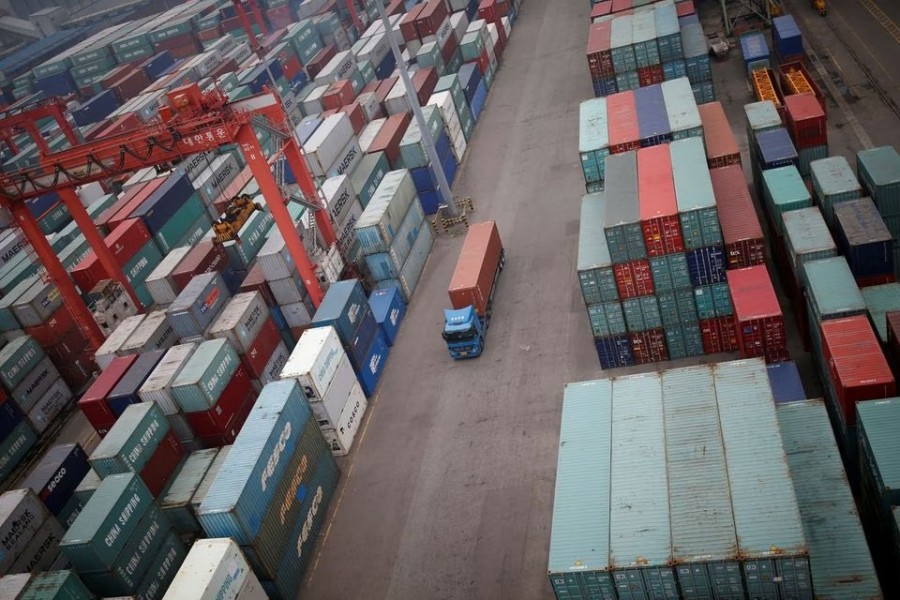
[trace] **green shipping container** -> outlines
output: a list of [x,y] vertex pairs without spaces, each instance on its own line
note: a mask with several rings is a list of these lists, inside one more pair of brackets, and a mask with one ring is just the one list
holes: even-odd
[[587,308],[593,336],[596,337],[605,337],[627,333],[627,326],[621,304],[617,301],[588,305]]
[[834,205],[840,202],[856,199],[862,197],[862,189],[846,158],[842,156],[837,156],[811,162],[811,168],[812,186],[816,201],[821,210],[827,224],[832,225],[834,221]]
[[30,260],[28,256],[22,256],[22,260],[14,264],[0,279],[0,292],[7,294],[17,285],[25,279],[35,274],[37,270],[37,265]]
[[43,349],[33,337],[26,335],[13,340],[0,351],[0,379],[7,390],[13,390],[46,355]]
[[107,476],[102,482],[71,527],[63,537],[60,546],[62,552],[78,572],[96,572],[110,569],[122,553],[131,535],[137,530],[141,520],[153,506],[153,497],[138,475],[133,473]]
[[135,285],[140,285],[162,260],[162,254],[153,239],[149,239],[144,245],[123,267],[123,271],[131,284]]
[[58,231],[70,223],[72,219],[68,211],[63,203],[59,203],[38,220],[38,224],[42,231],[46,234]]
[[650,258],[649,260],[654,286],[654,290],[658,292],[666,292],[686,288],[690,288],[692,284],[690,277],[687,261],[685,253],[674,254]]
[[637,298],[631,298],[623,301],[622,306],[629,332],[639,332],[658,328],[662,326],[662,323],[658,301],[655,296],[645,296]]
[[22,420],[7,436],[0,444],[0,478],[4,479],[10,475],[28,453],[37,441],[37,435],[26,420]]
[[185,18],[183,17],[166,23],[165,26],[160,27],[148,34],[149,41],[153,44],[180,35],[191,32],[193,28],[193,24],[190,17]]
[[891,145],[857,152],[857,170],[860,181],[874,201],[880,212],[883,216],[900,216],[900,155]]
[[696,324],[698,320],[697,312],[694,301],[694,291],[689,288],[685,288],[674,291],[656,294],[662,323],[663,327],[671,327],[684,324]]
[[26,588],[19,600],[90,600],[94,597],[81,581],[75,571],[69,570],[45,572],[35,575]]
[[174,247],[185,246],[193,246],[205,237],[211,228],[211,223],[209,218],[205,215],[201,215]]
[[[417,121],[413,119],[401,141],[400,148],[402,160],[405,167],[410,169],[418,167],[425,167],[429,165],[429,160],[422,141],[422,134]],[[436,106],[430,105],[421,109],[433,141],[436,140],[443,127],[443,120],[439,110]]]
[[870,318],[882,343],[887,345],[888,339],[888,330],[886,316],[887,312],[900,311],[900,284],[896,283],[866,287],[860,290],[864,299]]
[[803,269],[803,281],[807,291],[807,296],[813,309],[813,315],[817,321],[828,319],[853,316],[866,313],[865,302],[846,261],[842,256],[806,262]]
[[577,270],[583,297],[586,304],[592,304],[619,301],[618,292],[604,230],[605,201],[602,193],[585,195],[582,199],[577,264]]
[[693,292],[696,308],[698,318],[702,320],[718,317],[731,316],[733,313],[733,307],[729,288],[727,282],[718,283],[699,287],[694,289]]
[[194,353],[173,381],[171,387],[173,397],[185,413],[206,411],[215,406],[222,392],[238,367],[239,361],[236,351],[227,339],[216,339],[206,341],[200,344]]
[[151,43],[149,37],[144,33],[132,33],[112,43],[112,48],[115,54],[116,53],[132,50],[132,49],[143,46],[150,47]]
[[73,78],[84,78],[100,74],[104,75],[113,67],[117,64],[115,58],[111,56],[104,56],[92,62],[82,64],[72,68],[70,72]]
[[193,226],[204,213],[204,206],[198,194],[193,194],[172,216],[153,237],[161,252],[165,254],[179,245],[180,240],[188,234]]
[[172,480],[171,485],[160,503],[160,508],[167,517],[176,531],[180,533],[192,533],[200,531],[200,526],[195,516],[191,501],[206,474],[209,470],[219,451],[217,448],[195,451],[189,456]]
[[[32,71],[34,78],[44,78],[64,71],[71,67],[72,63],[70,58],[66,56],[51,59],[35,67]],[[25,82],[17,82],[21,84]]]
[[225,242],[224,247],[232,265],[239,269],[248,269],[266,240],[266,236],[275,221],[268,210],[254,212],[239,232],[238,237],[240,243],[233,241]]
[[75,67],[100,60],[111,55],[109,47],[106,45],[100,45],[94,46],[72,55],[71,59],[73,67]]
[[763,171],[763,186],[766,209],[771,217],[778,235],[784,236],[783,214],[790,211],[812,207],[812,198],[796,166],[792,165]]
[[187,554],[186,548],[174,532],[170,531],[135,596],[139,598],[152,598],[157,599],[162,598],[185,559]]
[[149,45],[141,45],[125,50],[120,50],[115,52],[115,56],[119,63],[125,63],[141,59],[152,57],[155,53],[154,49]]
[[365,209],[385,175],[391,170],[388,160],[384,151],[371,154],[367,154],[363,157],[358,166],[351,176],[351,180],[352,188],[357,191],[360,203],[363,209]]
[[812,207],[789,212],[783,215],[785,231],[784,241],[791,265],[799,280],[801,276],[803,265],[810,261],[838,256],[836,245],[818,207]]
[[139,473],[170,430],[169,422],[159,406],[155,403],[142,402],[128,406],[88,459],[98,475],[104,478],[115,474],[131,472]]

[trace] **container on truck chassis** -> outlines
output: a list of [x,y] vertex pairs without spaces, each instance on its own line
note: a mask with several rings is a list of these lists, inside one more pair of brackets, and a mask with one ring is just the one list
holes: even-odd
[[471,225],[463,244],[448,291],[452,309],[445,309],[444,329],[442,335],[447,344],[450,355],[453,359],[474,358],[480,356],[483,350],[486,330],[489,324],[493,299],[499,275],[505,265],[505,253],[495,221],[487,221]]

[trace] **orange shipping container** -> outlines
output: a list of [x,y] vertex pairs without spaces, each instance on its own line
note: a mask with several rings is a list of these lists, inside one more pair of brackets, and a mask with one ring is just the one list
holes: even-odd
[[461,309],[473,305],[479,317],[485,315],[491,298],[496,274],[500,265],[503,249],[496,223],[492,220],[471,225],[462,247],[448,291],[453,309]]
[[723,108],[719,101],[698,106],[703,128],[708,163],[709,169],[736,164],[741,164],[740,150]]

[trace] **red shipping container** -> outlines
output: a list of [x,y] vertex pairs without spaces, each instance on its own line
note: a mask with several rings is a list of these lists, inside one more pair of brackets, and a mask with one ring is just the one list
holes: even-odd
[[46,347],[51,345],[62,339],[70,331],[75,328],[75,324],[71,314],[67,308],[63,305],[58,308],[50,317],[41,324],[37,326],[25,328],[26,334],[30,335],[42,346]]
[[105,435],[116,421],[116,417],[109,407],[106,400],[108,395],[136,360],[138,356],[134,354],[115,358],[102,372],[78,401],[78,405],[84,415],[101,437]]
[[318,74],[337,53],[336,47],[332,44],[328,44],[318,53],[312,58],[306,66],[307,72],[310,80],[314,80]]
[[764,357],[769,362],[777,362],[787,359],[787,342],[783,315],[768,272],[764,264],[749,268],[734,270],[726,272],[730,294],[734,308],[736,335],[742,358]]
[[488,53],[488,49],[485,47],[476,62],[480,70],[482,75],[487,72],[491,64],[491,60]]
[[124,74],[132,69],[127,65],[117,65],[100,80],[100,84],[105,88],[109,88],[113,82],[117,81]]
[[703,128],[708,165],[710,169],[734,164],[741,165],[741,160],[740,150],[721,103],[717,101],[698,106]]
[[[130,219],[122,223],[105,238],[105,243],[112,251],[117,263],[122,267],[150,240],[150,235],[141,219]],[[73,280],[83,293],[89,292],[102,280],[109,276],[92,250],[69,272]]]
[[215,244],[210,240],[204,240],[196,245],[178,264],[172,274],[172,278],[179,293],[184,289],[193,277],[215,271],[221,271],[229,266],[229,261],[224,249],[221,245]]
[[365,113],[361,105],[357,102],[352,103],[342,107],[339,112],[344,112],[349,116],[352,127],[356,136],[360,134],[367,124]]
[[867,316],[858,316],[824,321],[820,326],[824,358],[835,395],[842,412],[845,423],[851,427],[856,425],[856,402],[886,398],[896,396],[895,380]]
[[282,70],[285,78],[289,81],[293,81],[303,74],[303,68],[299,58],[296,56],[290,56],[282,66]]
[[648,255],[653,257],[685,251],[675,193],[670,155],[668,145],[660,145],[640,149],[637,153],[639,208],[640,219]]
[[498,21],[497,0],[482,0],[478,7],[478,14],[480,18],[490,23],[494,23]]
[[801,54],[790,57],[780,57],[778,70],[781,78],[781,88],[791,95],[795,89],[791,82],[792,76],[796,76],[795,72],[799,71],[808,86],[816,97],[827,119],[828,109],[826,99],[820,88],[810,74],[805,64],[806,60],[806,56]]
[[422,12],[425,7],[425,4],[417,4],[410,9],[400,21],[399,24],[400,30],[404,40],[407,42],[416,41],[420,39],[418,30],[416,26],[416,20]]
[[640,296],[653,295],[654,288],[650,266],[648,260],[643,259],[622,263],[613,266],[615,280],[619,295],[622,300]]
[[176,35],[153,43],[153,49],[160,53],[163,50],[170,50],[177,48],[184,47],[190,44],[194,44],[196,47],[196,38],[194,35],[193,30],[182,34]]
[[73,328],[64,334],[62,338],[52,345],[46,346],[45,350],[47,354],[55,364],[60,365],[66,364],[76,360],[89,347],[86,339],[82,331],[78,328]]
[[233,416],[238,413],[247,401],[253,402],[254,396],[251,388],[249,374],[243,365],[239,365],[228,384],[224,388],[220,397],[214,407],[202,412],[186,413],[185,415],[193,431],[200,438],[223,435],[232,421]]
[[686,0],[682,2],[676,3],[676,7],[677,15],[680,18],[686,16],[695,14],[694,4],[692,0]]
[[[611,30],[611,21],[605,21],[591,25],[589,32],[587,51],[588,64],[592,79],[599,79],[605,77],[611,77],[615,75],[611,54],[610,42]],[[612,4],[608,2],[605,4]]]
[[213,78],[217,78],[223,75],[237,71],[239,68],[237,62],[233,59],[228,59],[228,60],[218,65],[209,73],[209,77]]
[[633,0],[613,0],[612,5],[612,13],[614,14],[632,9],[633,7]]
[[256,291],[260,293],[268,306],[275,306],[277,303],[265,277],[262,269],[258,262],[254,261],[253,265],[249,270],[240,286],[239,291],[240,293]]
[[449,14],[447,5],[444,0],[428,0],[423,6],[416,19],[416,27],[420,38],[436,35],[440,27],[443,25]]
[[495,25],[497,29],[497,40],[494,46],[495,56],[499,62],[507,43],[507,39],[506,32],[501,23],[497,22]]
[[420,106],[426,106],[436,87],[439,77],[436,69],[432,67],[416,70],[411,79],[417,95]]
[[388,16],[392,16],[396,15],[403,14],[405,10],[405,0],[392,0],[385,9]]
[[412,116],[408,113],[402,113],[388,117],[369,147],[368,153],[385,152],[387,158],[392,168],[398,168],[400,157],[400,143],[406,131]]
[[700,326],[702,342],[705,354],[712,354],[728,352],[734,352],[738,350],[738,345],[735,333],[733,317],[718,317],[716,318],[700,320]]
[[627,91],[608,96],[606,100],[607,104],[607,114],[609,134],[609,145],[611,155],[639,149],[640,145],[640,137],[635,99],[633,91]]
[[353,91],[353,87],[351,82],[347,80],[340,80],[331,84],[322,96],[322,103],[325,108],[337,110],[353,101],[355,98]]
[[377,92],[378,89],[382,81],[376,79],[369,82],[364,86],[360,92],[360,95],[371,92]]
[[375,92],[379,103],[382,105],[382,109],[384,112],[384,102],[399,79],[397,76],[392,76],[380,82]]
[[265,370],[265,367],[272,355],[278,345],[282,340],[279,332],[270,316],[266,320],[260,332],[252,343],[248,351],[241,356],[242,363],[252,379],[261,379]]
[[88,383],[97,370],[97,366],[93,359],[94,351],[90,346],[87,346],[84,351],[68,364],[61,364],[57,366],[61,376],[70,388],[74,390],[78,390]]
[[787,95],[784,99],[788,128],[797,150],[811,147],[827,145],[827,128],[825,114],[817,98],[810,93],[795,95]]
[[[128,190],[124,197],[129,200],[104,222],[111,232],[127,220],[131,218],[132,213],[136,210],[166,181],[166,177],[158,177]],[[103,221],[107,213],[105,212],[100,215],[100,220]]]
[[646,87],[652,85],[662,83],[664,80],[664,73],[661,65],[653,65],[651,66],[638,68],[639,85],[642,87]]
[[647,364],[669,360],[664,330],[660,328],[646,331],[629,333],[632,352],[635,364]]
[[256,391],[251,388],[251,395],[244,403],[234,415],[229,423],[226,427],[224,433],[220,435],[203,437],[198,437],[202,447],[207,448],[221,447],[226,445],[233,444],[247,418],[255,405]]
[[868,277],[859,277],[855,278],[858,286],[861,288],[882,285],[896,282],[896,276],[892,274],[883,275]]
[[611,14],[612,12],[613,0],[604,0],[606,1],[599,2],[593,6],[592,11],[590,17],[592,19]]
[[150,457],[139,474],[141,478],[155,499],[163,491],[178,467],[185,451],[175,436],[174,432],[170,430]]
[[459,47],[459,43],[455,33],[452,29],[445,41],[441,51],[441,55],[445,65],[449,64],[454,54]]
[[202,42],[208,42],[213,41],[224,35],[218,24],[214,27],[196,31],[198,39]]
[[240,17],[233,17],[224,19],[220,22],[219,26],[224,33],[237,30],[243,27]]
[[740,165],[730,165],[725,167],[711,169],[710,173],[725,245],[727,263],[725,268],[732,269],[745,268],[765,263],[765,246],[761,227],[742,169]]

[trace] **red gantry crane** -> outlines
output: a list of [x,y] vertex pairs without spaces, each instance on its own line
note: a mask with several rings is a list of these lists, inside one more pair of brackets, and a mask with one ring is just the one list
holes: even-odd
[[[50,115],[57,119],[72,144],[71,148],[53,153],[43,144],[38,166],[0,174],[0,205],[9,208],[50,277],[57,285],[65,304],[93,349],[98,348],[104,341],[102,333],[46,238],[26,206],[24,201],[55,191],[61,198],[110,278],[122,284],[132,298],[136,299],[127,279],[76,194],[76,186],[100,181],[147,167],[176,163],[190,155],[215,149],[224,145],[237,144],[253,176],[296,265],[314,305],[318,306],[324,294],[315,272],[315,265],[309,257],[287,209],[285,199],[254,132],[253,124],[283,133],[283,144],[274,157],[283,156],[296,179],[307,205],[318,208],[322,207],[312,178],[280,103],[274,94],[267,92],[232,103],[218,90],[203,93],[197,84],[190,84],[167,92],[168,106],[161,108],[160,117],[141,128],[87,143],[76,143],[74,131],[66,122],[61,103],[52,103],[0,119],[0,139],[11,139],[9,132],[17,128],[37,133],[37,121]],[[326,210],[314,210],[315,223],[327,247],[335,243],[334,229]]]

